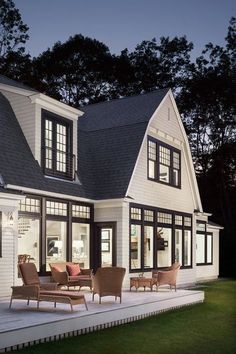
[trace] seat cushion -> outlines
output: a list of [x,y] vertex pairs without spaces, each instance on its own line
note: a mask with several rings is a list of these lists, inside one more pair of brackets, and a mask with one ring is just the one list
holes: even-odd
[[58,296],[62,296],[71,298],[72,299],[76,299],[85,297],[82,295],[78,292],[73,291],[64,291],[58,290],[52,291],[40,290],[40,294],[43,295],[55,296],[55,299]]
[[80,269],[80,265],[78,264],[67,264],[66,267],[66,269],[69,275],[71,276],[75,276],[79,275],[81,271]]

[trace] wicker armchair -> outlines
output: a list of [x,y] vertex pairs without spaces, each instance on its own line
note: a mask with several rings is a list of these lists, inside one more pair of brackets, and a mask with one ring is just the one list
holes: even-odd
[[158,292],[158,287],[162,285],[170,285],[170,289],[172,290],[172,286],[174,286],[176,292],[176,282],[178,271],[180,268],[180,263],[174,263],[172,266],[162,271],[154,270],[152,272],[152,276],[154,280],[154,284],[156,285]]
[[124,277],[126,270],[125,268],[117,267],[105,267],[103,268],[98,268],[96,274],[92,276],[92,283],[93,287],[92,292],[93,295],[92,298],[94,302],[94,295],[97,294],[99,295],[99,302],[101,305],[101,297],[106,296],[115,296],[115,301],[117,297],[120,297],[120,302],[121,304],[122,294],[122,285]]

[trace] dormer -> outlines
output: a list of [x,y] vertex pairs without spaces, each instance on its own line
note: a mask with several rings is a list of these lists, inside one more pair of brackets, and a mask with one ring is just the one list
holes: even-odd
[[83,112],[47,96],[10,79],[0,76],[0,90],[4,96],[8,99],[12,107],[23,132],[34,157],[42,168],[44,174],[47,176],[71,180],[75,179],[75,171],[77,171],[77,156],[78,152],[77,145],[77,122],[79,117],[83,115]]

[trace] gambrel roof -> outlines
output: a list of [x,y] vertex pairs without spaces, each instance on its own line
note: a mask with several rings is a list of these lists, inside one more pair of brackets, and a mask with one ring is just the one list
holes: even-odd
[[155,111],[167,93],[168,89],[154,91],[146,94],[95,104],[81,108],[85,113],[83,117],[79,119],[78,126],[78,155],[79,177],[87,192],[92,199],[105,199],[125,197],[126,192],[149,121]]
[[[168,92],[168,88],[139,95],[91,105],[82,108],[85,114],[78,121],[78,172],[79,182],[74,182],[52,179],[45,177],[38,163],[34,158],[10,104],[4,95],[0,94],[0,172],[6,185],[22,186],[22,189],[29,188],[96,200],[105,199],[121,198],[125,196],[148,124],[152,116]],[[26,86],[4,77],[0,75],[0,84],[6,85],[29,90]]]

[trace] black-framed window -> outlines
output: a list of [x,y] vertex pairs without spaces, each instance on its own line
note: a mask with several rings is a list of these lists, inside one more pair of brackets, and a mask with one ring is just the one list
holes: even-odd
[[2,212],[0,212],[0,259],[2,256]]
[[154,268],[162,268],[170,266],[173,262],[180,262],[183,268],[192,268],[192,215],[174,211],[135,204],[130,204],[130,272],[141,271],[147,271]]
[[148,179],[161,183],[175,187],[180,188],[181,186],[181,151],[171,146],[151,137],[148,137]]
[[61,260],[79,262],[82,267],[90,268],[90,248],[91,226],[94,217],[93,208],[93,204],[54,198],[49,198],[33,195],[28,195],[24,200],[20,202],[18,228],[18,246],[19,262],[22,256],[27,255],[31,262],[35,263],[37,268],[43,276],[49,270],[49,264]]
[[207,226],[206,222],[201,221],[197,221],[197,225],[196,230],[197,231],[196,236],[196,263],[198,266],[201,265],[212,265],[213,263],[213,234],[209,232],[207,232]]
[[53,176],[61,178],[72,179],[74,178],[74,157],[72,151],[73,122],[58,116],[50,112],[43,110],[42,113],[42,166],[46,175]]

